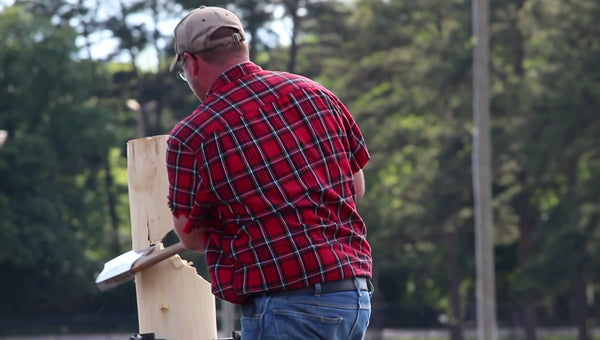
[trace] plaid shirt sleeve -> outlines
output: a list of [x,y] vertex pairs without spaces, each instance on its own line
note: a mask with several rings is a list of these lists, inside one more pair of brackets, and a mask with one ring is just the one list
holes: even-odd
[[345,121],[344,124],[348,138],[348,150],[350,150],[350,154],[349,159],[352,172],[355,173],[365,167],[369,160],[370,156],[363,136],[357,124],[349,111],[342,102],[337,99],[337,106],[342,113]]
[[196,189],[199,185],[200,178],[197,173],[196,161],[195,154],[187,147],[177,139],[170,136],[167,143],[167,151],[166,156],[167,170],[170,184],[169,189],[168,200],[169,206],[173,214],[177,217],[182,214],[189,215],[192,210]]

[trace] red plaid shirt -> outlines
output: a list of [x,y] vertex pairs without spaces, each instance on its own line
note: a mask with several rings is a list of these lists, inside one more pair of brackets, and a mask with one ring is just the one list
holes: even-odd
[[266,71],[248,61],[226,71],[213,85],[204,103],[172,129],[168,142],[167,163],[170,183],[169,204],[174,214],[187,213],[193,224],[201,224],[207,228],[205,241],[207,267],[211,277],[213,293],[220,298],[240,304],[253,294],[299,288],[312,284],[361,276],[370,278],[372,273],[371,249],[366,239],[366,228],[356,209],[353,175],[367,164],[369,155],[361,132],[348,111],[336,96],[320,85],[306,78],[288,73]]

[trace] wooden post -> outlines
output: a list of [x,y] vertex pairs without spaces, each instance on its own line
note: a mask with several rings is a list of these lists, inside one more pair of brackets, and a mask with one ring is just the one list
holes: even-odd
[[473,112],[475,124],[473,138],[472,164],[474,199],[476,271],[477,283],[476,287],[477,307],[477,339],[493,340],[497,339],[495,275],[492,206],[492,185],[490,119],[489,39],[489,7],[488,0],[472,0],[473,25],[475,38],[473,72]]
[[[154,333],[156,339],[177,340],[205,340],[217,338],[217,329],[215,299],[211,292],[209,283],[197,274],[195,268],[176,255],[135,275],[135,279],[139,326],[139,334]],[[166,167],[166,135],[130,140],[127,145],[129,192],[132,232],[132,248],[137,251],[144,249],[154,243],[162,247],[161,239],[173,228],[172,217],[167,204],[168,182]]]

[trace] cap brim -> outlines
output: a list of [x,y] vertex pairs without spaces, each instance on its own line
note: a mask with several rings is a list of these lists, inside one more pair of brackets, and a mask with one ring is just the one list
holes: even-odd
[[169,71],[172,72],[176,69],[178,64],[180,60],[180,57],[177,53],[172,60],[171,65],[170,63]]

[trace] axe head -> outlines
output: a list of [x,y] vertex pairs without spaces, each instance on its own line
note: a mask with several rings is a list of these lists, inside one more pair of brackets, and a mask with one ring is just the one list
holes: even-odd
[[155,245],[153,245],[141,251],[134,251],[132,250],[121,255],[109,261],[105,264],[103,269],[96,279],[96,284],[101,291],[105,291],[131,280],[135,277],[135,273],[132,271],[132,267],[139,258],[148,254],[154,249]]

